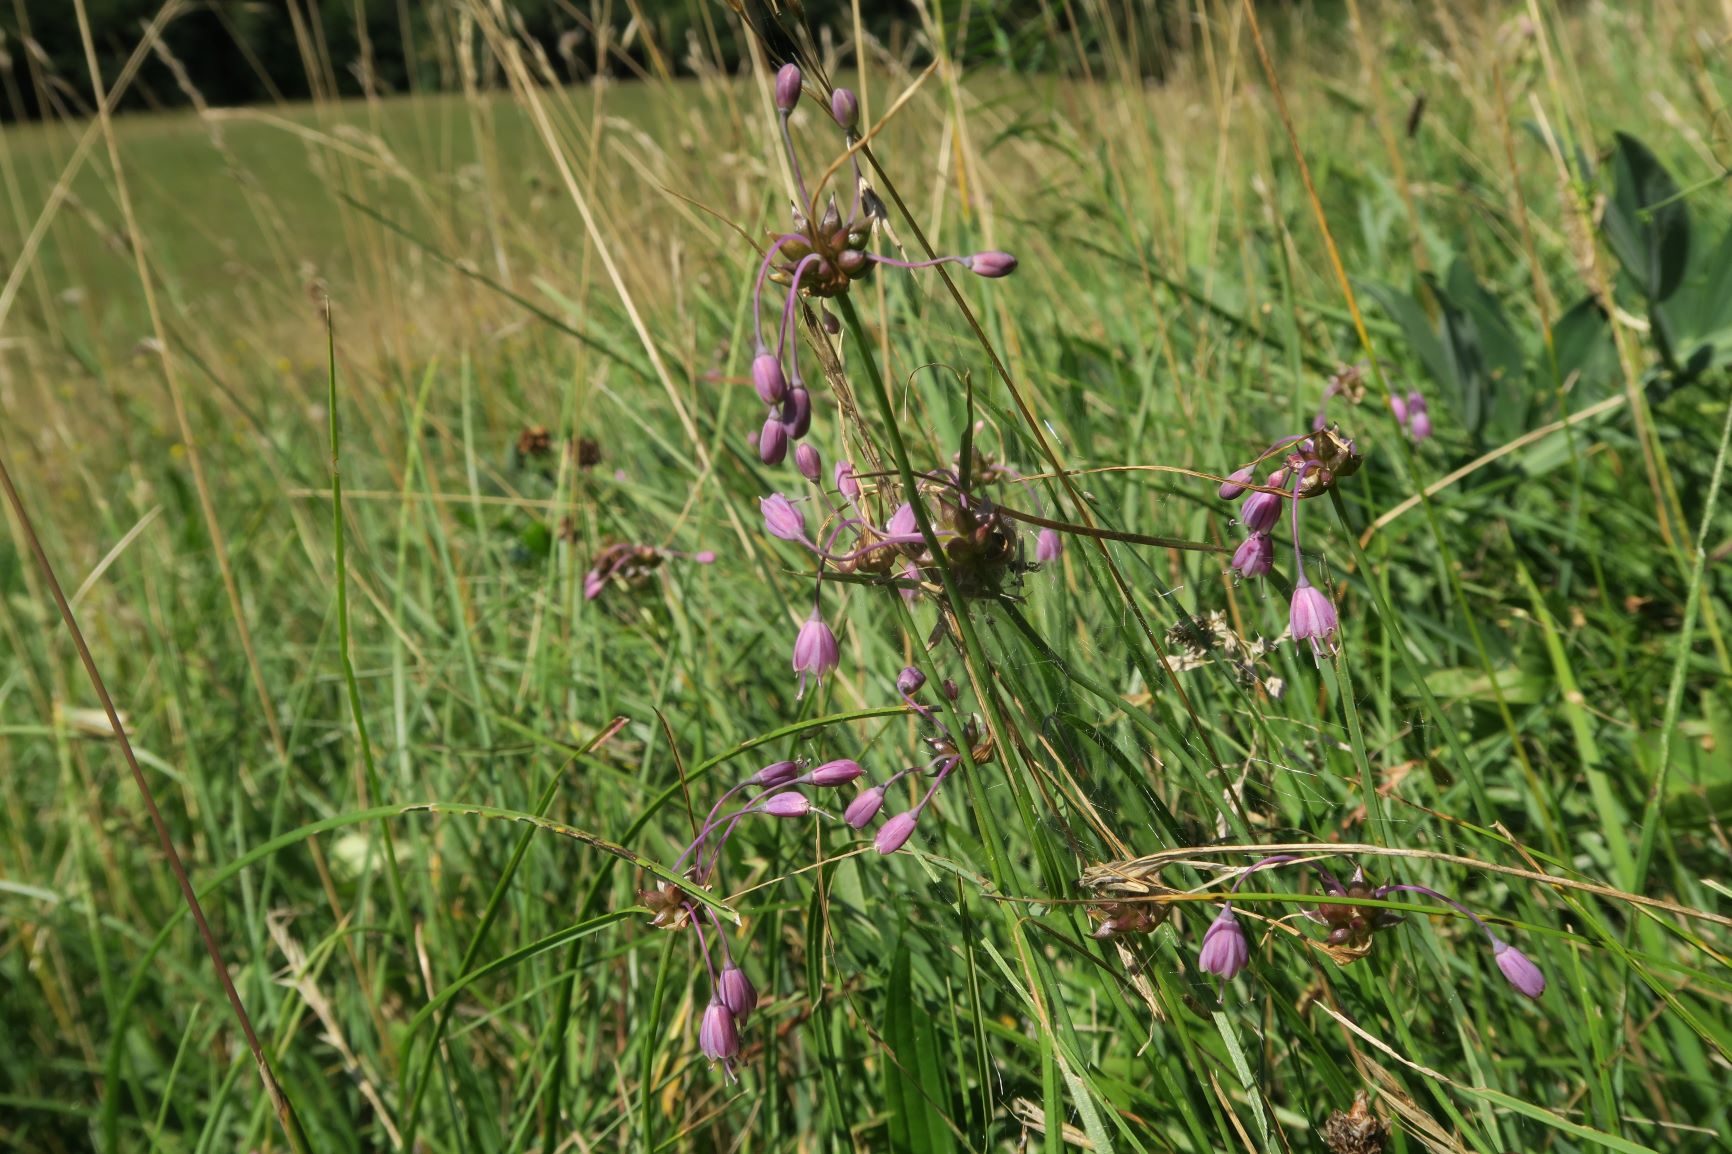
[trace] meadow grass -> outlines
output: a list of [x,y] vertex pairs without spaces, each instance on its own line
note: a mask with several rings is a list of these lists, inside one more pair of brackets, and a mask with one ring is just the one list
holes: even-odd
[[[994,282],[880,274],[850,294],[840,335],[803,334],[824,464],[848,457],[886,512],[918,471],[949,465],[967,445],[1021,475],[992,490],[1006,507],[1069,526],[1062,556],[989,598],[904,601],[875,583],[824,582],[840,667],[799,699],[788,653],[812,598],[813,557],[765,534],[759,499],[813,488],[753,453],[751,273],[789,205],[765,71],[675,79],[557,89],[488,3],[458,6],[478,62],[466,93],[114,120],[114,152],[94,120],[5,127],[0,452],[86,635],[294,1119],[281,1127],[15,513],[0,549],[0,746],[8,784],[0,837],[0,1141],[19,1150],[1276,1150],[1325,1150],[1325,1122],[1363,1091],[1396,1151],[1690,1151],[1728,1148],[1727,816],[1732,790],[1725,358],[1692,375],[1668,334],[1713,326],[1652,307],[1615,227],[1670,228],[1657,197],[1618,217],[1616,131],[1643,139],[1673,174],[1692,236],[1684,295],[1724,286],[1728,17],[1714,4],[1642,3],[1264,11],[1200,1],[1159,85],[1140,79],[1151,46],[1118,23],[1087,58],[1038,76],[910,65],[873,45],[845,69],[814,48],[794,132],[811,175],[842,155],[819,99],[825,74],[864,91],[874,180],[904,246],[1015,252],[1017,273]],[[698,1052],[709,984],[693,934],[652,928],[646,898],[722,791],[779,758],[856,758],[879,780],[926,755],[893,683],[907,664],[960,686],[948,723],[977,712],[986,735],[896,855],[834,821],[742,822],[708,899],[761,997],[730,1078]],[[1327,498],[1303,502],[1308,570],[1341,612],[1341,654],[1321,662],[1289,638],[1251,663],[1197,635],[1282,638],[1294,570],[1239,584],[1225,570],[1240,533],[1216,480],[1312,420],[1332,372],[1365,361],[1365,398],[1329,403],[1366,458]],[[1320,894],[1297,870],[1257,872],[1239,890],[1251,965],[1227,984],[1199,971],[1196,952],[1234,874],[1279,844],[1336,852],[1327,867],[1456,894],[1545,971],[1543,999],[1520,998],[1467,918],[1405,893],[1381,903],[1408,918],[1354,960],[1299,916]],[[1148,881],[1156,930],[1097,942],[1089,878]],[[612,542],[675,550],[643,583],[584,598],[584,572]],[[1425,392],[1436,435],[1411,444],[1384,397]],[[552,452],[518,450],[542,426]]]

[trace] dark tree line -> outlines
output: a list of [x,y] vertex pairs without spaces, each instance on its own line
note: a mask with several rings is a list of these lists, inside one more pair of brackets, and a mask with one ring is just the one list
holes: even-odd
[[[183,74],[158,54],[147,60],[120,105],[124,109],[172,107],[189,102],[188,84],[213,106],[310,98],[316,91],[347,96],[451,88],[457,81],[455,0],[199,0],[170,22],[163,43]],[[582,80],[602,68],[615,75],[684,71],[692,39],[727,68],[737,67],[747,50],[739,20],[724,0],[509,0],[522,32],[536,39],[568,80]],[[0,68],[6,72],[0,119],[33,119],[45,113],[81,114],[91,107],[89,76],[73,0],[16,0],[0,4]],[[1037,70],[1073,64],[1078,50],[1090,53],[1104,30],[1070,27],[1060,0],[933,0],[951,52],[974,61],[991,60],[1016,69]],[[850,0],[782,0],[773,13],[765,0],[744,0],[748,18],[779,59],[791,49],[790,27],[833,28],[838,41],[848,40],[853,27]],[[163,0],[85,0],[100,67],[112,82]],[[1120,32],[1134,27],[1143,44],[1169,49],[1183,34],[1180,0],[1120,0]],[[861,7],[868,33],[888,45],[917,44],[919,21],[912,0],[870,0]],[[1145,71],[1157,71],[1162,52],[1153,52]]]

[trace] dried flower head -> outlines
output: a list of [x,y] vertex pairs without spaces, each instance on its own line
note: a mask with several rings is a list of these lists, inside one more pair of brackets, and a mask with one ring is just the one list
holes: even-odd
[[1389,1124],[1370,1112],[1366,1094],[1359,1090],[1349,1111],[1334,1111],[1325,1121],[1320,1130],[1320,1137],[1330,1154],[1384,1154],[1389,1133]]

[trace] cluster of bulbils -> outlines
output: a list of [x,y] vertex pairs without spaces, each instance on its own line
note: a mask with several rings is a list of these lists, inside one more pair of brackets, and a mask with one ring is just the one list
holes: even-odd
[[[758,268],[754,288],[755,351],[751,371],[754,388],[770,411],[755,442],[762,462],[778,466],[811,429],[812,399],[799,365],[795,315],[801,295],[821,301],[845,294],[853,283],[867,279],[878,264],[914,270],[952,262],[988,279],[1006,276],[1016,268],[1015,257],[998,251],[912,262],[895,259],[867,250],[874,234],[888,226],[887,210],[861,174],[858,159],[859,102],[853,92],[841,87],[832,92],[829,111],[846,136],[854,182],[852,207],[844,220],[833,194],[821,213],[806,186],[789,131],[789,120],[802,95],[802,71],[791,62],[778,71],[774,94],[780,137],[794,178],[798,200],[792,207],[792,229],[773,237]],[[765,280],[787,287],[773,347],[766,340],[764,319]],[[840,326],[819,306],[826,331],[837,332]]]
[[597,553],[583,579],[583,595],[586,600],[594,600],[611,586],[627,589],[638,589],[646,585],[667,559],[685,559],[701,564],[712,564],[717,557],[713,551],[682,553],[650,545],[616,543],[604,547]]
[[[1358,867],[1344,884],[1324,868],[1313,865],[1323,884],[1325,895],[1331,899],[1303,912],[1308,919],[1328,929],[1324,943],[1340,961],[1352,961],[1369,952],[1372,936],[1401,923],[1404,918],[1390,910],[1353,904],[1360,900],[1383,901],[1399,894],[1418,894],[1443,903],[1469,917],[1489,940],[1498,969],[1515,990],[1528,998],[1539,998],[1547,985],[1544,975],[1531,959],[1502,939],[1473,910],[1433,888],[1408,884],[1372,885]],[[1204,934],[1197,960],[1199,970],[1231,981],[1249,962],[1251,945],[1229,899]],[[1093,936],[1102,940],[1129,933],[1148,933],[1163,919],[1165,906],[1150,912],[1147,903],[1113,902],[1097,909],[1096,916],[1102,919]],[[1236,895],[1247,877],[1267,868],[1309,861],[1296,855],[1273,855],[1256,862],[1238,874],[1229,892]]]
[[[938,582],[941,563],[963,596],[987,595],[999,589],[1006,577],[1055,561],[1063,551],[1059,533],[1045,528],[1037,536],[1033,565],[1023,560],[1016,523],[994,502],[965,486],[958,470],[938,469],[920,476],[920,496],[942,557],[937,556],[921,529],[912,503],[904,502],[880,525],[870,514],[871,500],[863,491],[850,462],[841,461],[833,471],[834,498],[820,487],[816,499],[827,512],[815,539],[800,506],[780,492],[760,500],[766,530],[772,537],[802,545],[819,560],[812,612],[799,628],[793,648],[793,669],[800,681],[799,693],[834,670],[839,658],[837,639],[821,614],[821,586],[824,573],[874,577],[894,586],[910,601]],[[821,467],[814,449],[812,471],[801,470],[817,484]],[[975,477],[1002,472],[976,463]]]
[[[1336,610],[1326,593],[1311,584],[1306,572],[1301,546],[1299,501],[1327,493],[1342,478],[1356,472],[1363,460],[1352,441],[1333,426],[1279,440],[1253,462],[1233,472],[1219,488],[1219,497],[1228,500],[1244,499],[1239,520],[1249,534],[1233,555],[1231,566],[1242,578],[1264,577],[1273,570],[1274,556],[1273,534],[1287,503],[1291,502],[1290,525],[1296,577],[1290,608],[1290,635],[1296,640],[1308,640],[1317,658],[1333,653],[1339,624]],[[1281,457],[1281,464],[1257,483],[1258,472],[1271,458]]]
[[[697,834],[675,863],[690,886],[703,888],[711,883],[728,841],[742,822],[757,816],[787,820],[810,817],[833,818],[814,803],[813,796],[861,780],[866,772],[854,759],[841,758],[809,768],[803,761],[785,760],[769,764],[725,792],[712,807]],[[699,1025],[699,1049],[709,1060],[722,1062],[729,1075],[740,1048],[740,1031],[758,1005],[758,992],[734,958],[723,927],[712,909],[693,900],[684,888],[664,882],[657,890],[640,892],[639,897],[652,912],[655,926],[672,929],[694,929],[711,983],[712,994]],[[880,783],[868,783],[844,808],[839,819],[852,830],[865,831],[880,815],[890,790],[906,777],[930,780],[916,804],[883,820],[874,837],[874,848],[880,856],[895,853],[909,843],[919,821],[946,780],[964,763],[963,746],[933,708],[919,700],[927,679],[919,670],[909,666],[898,673],[896,691],[906,706],[930,727],[923,738],[932,755],[923,765],[906,767]],[[989,762],[994,754],[991,740],[981,740],[979,719],[971,715],[962,722],[960,739],[974,765]],[[954,703],[960,690],[947,680],[942,691]]]

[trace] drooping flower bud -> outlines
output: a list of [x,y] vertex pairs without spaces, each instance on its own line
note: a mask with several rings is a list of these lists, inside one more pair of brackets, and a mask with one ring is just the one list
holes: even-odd
[[999,251],[987,251],[963,258],[962,264],[977,275],[988,278],[998,278],[1006,276],[1013,272],[1018,265],[1015,257],[1007,253]]
[[822,475],[822,466],[821,457],[818,450],[808,442],[801,442],[795,449],[794,456],[797,469],[809,481],[817,483]]
[[795,440],[803,438],[809,430],[812,417],[811,397],[809,391],[803,385],[795,385],[788,390],[781,409],[781,420],[789,435]]
[[596,570],[591,570],[585,574],[583,582],[583,595],[585,600],[593,600],[602,592],[606,585],[607,579],[603,574]]
[[1249,958],[1249,945],[1244,933],[1230,907],[1225,907],[1205,933],[1204,941],[1198,957],[1198,968],[1204,972],[1217,974],[1226,980],[1231,980],[1244,968]]
[[737,1029],[733,1012],[718,998],[711,1001],[705,1011],[701,1021],[699,1039],[701,1052],[712,1061],[731,1059],[738,1054],[739,1048]]
[[1389,400],[1389,406],[1398,423],[1405,426],[1409,419],[1409,409],[1406,401],[1399,394],[1392,394]]
[[816,608],[798,632],[793,652],[793,670],[799,674],[800,696],[805,692],[808,676],[818,682],[839,665],[839,646],[833,633],[823,621]]
[[1272,541],[1268,533],[1253,533],[1234,553],[1230,567],[1245,578],[1255,578],[1267,575],[1272,569],[1274,550]]
[[835,485],[844,498],[851,501],[859,498],[861,491],[859,484],[855,476],[851,462],[847,460],[839,460],[834,467],[833,476]]
[[730,960],[724,964],[716,983],[716,998],[733,1014],[739,1025],[744,1025],[758,1004],[758,995],[752,984],[742,970]]
[[767,531],[775,538],[792,541],[803,541],[807,533],[803,515],[784,495],[777,493],[759,501]]
[[782,67],[778,72],[775,83],[775,104],[779,111],[785,114],[792,112],[797,105],[802,92],[802,73],[797,65],[790,62]]
[[1531,999],[1537,999],[1542,995],[1546,986],[1546,979],[1536,964],[1515,948],[1500,939],[1494,939],[1494,954],[1498,967],[1505,977],[1518,992]]
[[810,801],[802,794],[793,791],[773,794],[762,802],[762,812],[772,816],[784,818],[796,818],[808,815],[812,809]]
[[764,464],[772,466],[778,465],[786,459],[789,440],[789,430],[773,416],[766,420],[758,438],[758,450],[760,458]]
[[1050,528],[1043,528],[1037,536],[1036,555],[1036,561],[1043,564],[1054,562],[1058,559],[1062,551],[1062,541],[1057,531]]
[[890,817],[879,830],[875,838],[875,850],[882,855],[888,855],[896,852],[906,844],[914,831],[918,816],[912,811],[906,811]]
[[786,760],[767,765],[757,772],[750,781],[755,784],[767,787],[774,787],[783,785],[795,779],[799,773],[800,763],[792,760]]
[[780,360],[772,354],[764,351],[754,358],[752,365],[752,378],[757,393],[766,405],[777,405],[784,399],[787,389],[787,384]]
[[[1254,533],[1268,533],[1280,518],[1284,498],[1276,493],[1258,491],[1246,496],[1240,519],[1247,529]],[[1285,470],[1278,470],[1267,477],[1266,484],[1271,488],[1278,488],[1285,479]]]
[[833,91],[831,98],[831,108],[833,116],[840,127],[850,132],[857,127],[859,116],[859,102],[854,93],[846,88],[838,88]]
[[829,787],[841,785],[859,778],[864,772],[861,766],[853,759],[836,759],[818,766],[810,775],[810,781],[814,786]]
[[1290,607],[1290,632],[1295,640],[1309,640],[1316,656],[1334,652],[1338,620],[1336,611],[1326,594],[1312,585],[1302,574],[1296,585]]
[[1245,487],[1253,481],[1254,475],[1254,466],[1245,466],[1230,474],[1228,480],[1219,487],[1218,494],[1221,499],[1228,500],[1235,500],[1245,492]]
[[855,798],[844,811],[844,822],[857,831],[864,828],[875,818],[884,803],[885,791],[882,786],[875,786],[864,791]]
[[897,687],[900,693],[911,696],[922,688],[926,680],[925,675],[917,668],[910,666],[902,669],[897,678]]
[[1406,402],[1408,415],[1406,423],[1410,437],[1417,443],[1426,440],[1431,436],[1432,428],[1426,401],[1423,395],[1417,391],[1409,392]]
[[916,516],[910,504],[904,503],[898,507],[886,525],[887,532],[894,537],[903,537],[910,536],[918,532],[918,524]]
[[952,678],[946,678],[942,684],[942,689],[946,697],[953,702],[959,699],[960,692],[959,686]]

